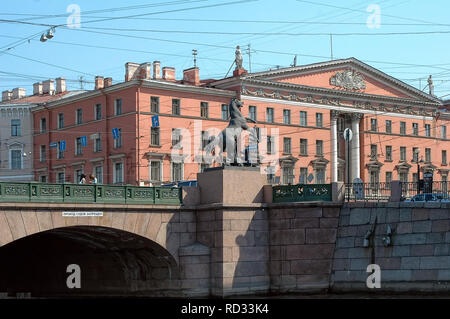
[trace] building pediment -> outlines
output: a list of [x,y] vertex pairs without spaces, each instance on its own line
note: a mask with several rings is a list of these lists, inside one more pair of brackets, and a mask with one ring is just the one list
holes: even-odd
[[290,166],[294,166],[295,164],[298,160],[299,159],[291,155],[287,155],[289,156],[281,157],[279,160],[282,167]]
[[369,161],[366,165],[369,170],[379,170],[384,164],[380,162],[377,160],[371,160],[373,161]]
[[330,161],[323,157],[321,157],[311,161],[310,163],[313,167],[317,168],[318,167],[326,167],[329,162]]
[[405,162],[402,162],[398,164],[394,167],[399,171],[407,171],[412,167],[409,163]]
[[327,89],[338,91],[361,93],[373,96],[380,96],[418,100],[425,102],[441,104],[440,100],[433,96],[423,92],[397,79],[354,58],[336,60],[295,67],[286,68],[244,75],[244,79],[262,80],[267,81]]

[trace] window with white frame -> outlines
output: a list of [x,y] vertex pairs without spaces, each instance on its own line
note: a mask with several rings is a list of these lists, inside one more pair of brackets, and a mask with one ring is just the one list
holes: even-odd
[[11,149],[10,152],[10,169],[13,170],[18,170],[22,169],[22,158],[23,160],[22,153],[22,149]]
[[63,171],[58,172],[56,173],[56,177],[57,183],[65,183],[65,172]]
[[114,115],[121,115],[122,113],[122,99],[115,99],[114,104]]
[[77,156],[82,155],[83,151],[82,153],[82,144],[81,137],[77,137],[75,141],[75,155]]
[[154,161],[150,161],[150,180],[153,182],[162,182],[162,162],[158,160],[152,160]]
[[46,120],[46,118],[41,118],[40,121],[40,133],[45,133],[47,129]]
[[46,145],[40,145],[40,162],[42,162],[46,161]]
[[183,180],[183,163],[180,163],[172,162],[172,182],[177,182]]
[[76,110],[76,123],[77,125],[82,124],[83,121],[82,116],[83,118],[83,113],[81,108],[80,108]]
[[300,126],[307,126],[307,112],[305,111],[300,111]]
[[114,148],[116,149],[122,147],[122,132],[120,127],[118,130],[118,135],[116,139],[114,139]]
[[114,168],[113,181],[114,184],[119,184],[123,183],[124,179],[123,172],[124,174],[123,166],[123,162],[115,162],[113,168]]
[[102,116],[102,105],[100,104],[96,104],[95,107],[95,120],[101,120]]
[[94,152],[100,152],[102,150],[101,135],[99,132],[95,137],[94,142]]
[[12,119],[11,122],[11,136],[21,136],[21,123],[20,119]]
[[94,174],[97,179],[97,184],[103,184],[103,166],[99,165],[94,167]]
[[99,184],[103,184],[103,166],[95,166],[94,170],[94,174],[97,179],[97,183]]

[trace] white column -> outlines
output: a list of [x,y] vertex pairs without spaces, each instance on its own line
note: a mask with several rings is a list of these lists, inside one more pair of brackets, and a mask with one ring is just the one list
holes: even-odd
[[331,113],[331,181],[333,182],[337,182],[338,180],[338,161],[337,144],[338,140],[337,139],[337,112],[332,110]]
[[360,152],[359,129],[359,123],[362,117],[362,114],[358,113],[354,113],[356,114],[352,114],[352,130],[353,136],[351,146],[351,168],[352,166],[351,173],[351,181],[352,183],[355,178],[360,178]]

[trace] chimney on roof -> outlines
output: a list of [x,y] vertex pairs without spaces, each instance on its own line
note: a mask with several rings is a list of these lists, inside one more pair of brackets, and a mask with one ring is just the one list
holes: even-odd
[[183,83],[189,84],[197,86],[200,85],[199,68],[197,67],[192,67],[194,68],[190,68],[183,71]]
[[175,81],[175,68],[171,67],[163,67],[162,71],[163,73],[163,80],[170,81]]
[[33,84],[33,95],[41,95],[43,91],[43,84],[42,82],[38,82]]
[[151,63],[147,63],[142,63],[139,67],[137,71],[137,73],[135,77],[138,79],[151,79]]
[[161,78],[160,71],[160,61],[154,61],[153,64],[153,79],[156,79],[157,80]]
[[2,102],[11,100],[12,96],[12,91],[8,90],[4,91],[2,93]]
[[131,62],[127,62],[125,65],[125,82],[127,82],[133,79],[137,70],[138,70],[139,66],[139,64]]
[[26,89],[24,88],[14,88],[12,91],[12,95],[11,99],[13,100],[22,98],[26,96]]
[[56,78],[56,94],[57,94],[61,93],[66,92],[66,79],[64,78],[58,77],[60,78]]
[[55,90],[54,85],[54,80],[52,79],[48,79],[50,80],[43,81],[43,94],[50,94],[50,95],[54,94]]
[[110,77],[108,77],[104,79],[104,88],[108,87],[112,85],[112,78]]
[[95,79],[95,90],[102,89],[104,88],[104,77],[102,76],[96,76]]

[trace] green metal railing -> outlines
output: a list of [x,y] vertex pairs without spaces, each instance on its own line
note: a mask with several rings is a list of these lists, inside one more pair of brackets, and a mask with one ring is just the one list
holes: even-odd
[[178,205],[182,205],[182,192],[181,188],[160,187],[145,187],[125,185],[123,186],[95,184],[96,185],[39,183],[35,182],[27,183],[22,183],[0,182],[0,202],[55,202],[78,203],[107,203],[130,204],[149,204]]
[[296,185],[289,185],[273,186],[273,203],[292,202],[322,201],[332,201],[332,193],[331,184],[300,184]]

